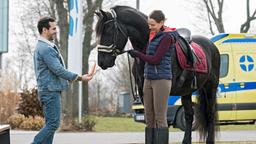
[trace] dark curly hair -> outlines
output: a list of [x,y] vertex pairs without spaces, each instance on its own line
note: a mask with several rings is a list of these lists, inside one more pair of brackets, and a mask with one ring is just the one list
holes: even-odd
[[162,22],[160,21],[165,21],[165,17],[164,13],[160,10],[154,10],[154,11],[150,13],[149,18],[153,19],[158,23]]
[[45,28],[49,29],[50,27],[49,22],[55,22],[55,19],[51,17],[42,17],[38,22],[37,26],[38,30],[38,31],[41,35],[42,33],[43,28]]

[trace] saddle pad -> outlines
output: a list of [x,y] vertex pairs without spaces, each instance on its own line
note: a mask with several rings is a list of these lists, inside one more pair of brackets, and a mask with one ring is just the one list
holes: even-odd
[[177,57],[179,64],[180,65],[182,69],[184,69],[197,72],[206,73],[208,72],[208,68],[206,58],[206,56],[204,52],[200,46],[194,42],[191,42],[190,45],[193,49],[194,53],[196,57],[196,61],[194,65],[192,66],[188,64],[188,61],[186,56],[182,49],[181,45],[177,42],[176,45],[176,51]]

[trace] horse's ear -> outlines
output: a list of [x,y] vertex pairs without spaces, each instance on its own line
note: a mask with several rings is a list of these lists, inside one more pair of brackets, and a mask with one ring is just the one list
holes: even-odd
[[97,9],[94,13],[99,17],[97,18],[101,18],[102,16],[101,12],[98,10]]
[[107,18],[106,12],[101,9],[100,8],[100,13],[101,13],[103,17]]

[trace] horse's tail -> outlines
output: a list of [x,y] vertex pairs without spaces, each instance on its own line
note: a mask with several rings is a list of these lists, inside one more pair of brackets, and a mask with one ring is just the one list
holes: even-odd
[[196,111],[198,115],[196,117],[198,121],[200,138],[205,140],[206,136],[209,143],[214,142],[216,133],[219,129],[217,125],[216,125],[218,120],[217,107],[217,90],[219,82],[220,57],[220,54],[217,47],[208,39],[204,37],[198,36],[193,36],[193,41],[201,45],[204,50],[205,51],[208,58],[208,67],[209,73],[208,78],[204,84],[198,91],[198,106],[196,107]]
[[209,83],[205,85],[209,88],[204,87],[199,90],[198,93],[198,98],[197,115],[197,119],[199,126],[198,128],[201,141],[202,140],[209,139],[214,140],[215,138],[215,134],[219,129],[216,124],[218,120],[217,107],[216,92],[217,88],[216,86],[216,91]]

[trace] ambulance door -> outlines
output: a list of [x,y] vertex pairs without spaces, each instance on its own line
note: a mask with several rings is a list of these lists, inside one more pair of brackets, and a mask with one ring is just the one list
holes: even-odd
[[237,120],[249,120],[256,119],[256,64],[256,43],[241,43],[239,44],[233,44],[232,46],[234,58],[235,72],[236,80],[235,78],[236,84],[235,86],[236,90],[236,103],[234,109],[236,110],[236,114]]
[[[219,120],[225,121],[226,120],[234,120],[235,118],[235,110],[234,112],[233,107],[235,100],[235,93],[232,89],[232,84],[234,80],[234,76],[233,57],[230,51],[223,51],[225,52],[221,52],[221,63],[220,74],[220,78],[217,96],[218,108]],[[230,45],[226,45],[227,47]],[[220,47],[223,48],[223,47],[224,46]]]

